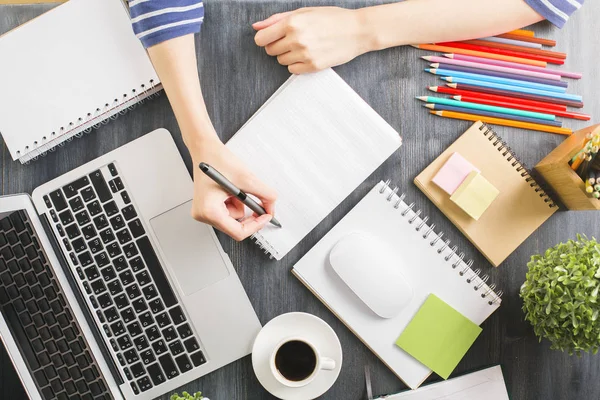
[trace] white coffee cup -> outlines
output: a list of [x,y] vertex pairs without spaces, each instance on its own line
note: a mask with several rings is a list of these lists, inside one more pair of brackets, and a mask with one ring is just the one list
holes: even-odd
[[[299,337],[288,337],[280,342],[274,349],[271,355],[270,362],[271,371],[274,377],[283,385],[294,388],[302,387],[313,381],[318,375],[321,370],[335,370],[336,364],[334,360],[330,358],[321,356],[321,354],[314,344],[306,339]],[[306,377],[299,380],[291,380],[284,376],[278,367],[277,362],[277,356],[282,346],[295,341],[300,342],[308,346],[314,354],[314,367]],[[281,364],[280,367],[284,367]]]

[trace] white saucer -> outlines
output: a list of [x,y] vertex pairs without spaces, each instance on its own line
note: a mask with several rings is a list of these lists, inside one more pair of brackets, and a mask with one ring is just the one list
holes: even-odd
[[[281,315],[268,322],[258,334],[253,346],[252,361],[254,371],[259,381],[265,389],[273,395],[284,400],[302,400],[313,399],[321,395],[331,388],[339,375],[342,363],[342,349],[339,339],[331,327],[325,322],[319,318],[307,313],[294,312]],[[299,336],[305,338],[314,344],[324,357],[328,357],[334,360],[337,367],[332,371],[322,370],[312,382],[303,387],[297,388],[292,388],[285,386],[275,379],[270,369],[270,357],[276,346],[284,339],[293,336]]]

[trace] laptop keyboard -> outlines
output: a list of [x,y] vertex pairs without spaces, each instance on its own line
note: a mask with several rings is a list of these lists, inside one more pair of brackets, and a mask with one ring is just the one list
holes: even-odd
[[72,310],[67,304],[63,293],[47,261],[25,213],[19,210],[0,220],[0,308],[43,399],[80,399],[84,400],[113,398],[108,392],[104,379],[100,376],[98,367],[92,357],[87,344],[78,325],[74,320]]
[[68,254],[76,276],[82,286],[120,366],[134,393],[144,392],[205,363],[205,357],[200,349],[199,340],[193,332],[164,272],[115,165],[111,164],[83,177],[44,197],[53,224]]

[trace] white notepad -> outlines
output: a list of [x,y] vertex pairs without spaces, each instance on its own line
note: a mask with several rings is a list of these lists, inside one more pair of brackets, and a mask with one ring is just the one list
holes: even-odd
[[279,228],[269,225],[254,236],[258,244],[279,261],[283,257],[314,228],[401,145],[401,139],[398,133],[380,116],[340,77],[332,69],[313,74],[292,76],[226,144],[258,178],[277,190],[276,216],[284,228]]
[[[463,253],[435,233],[433,227],[427,223],[429,218],[414,210],[414,203],[407,205],[397,194],[398,188],[393,189],[381,181],[316,245],[295,265],[292,272],[409,387],[416,388],[431,374],[431,370],[394,344],[396,340],[430,294],[434,294],[473,322],[479,325],[500,306],[500,298],[493,290],[496,285],[486,285],[488,277],[477,270],[471,270],[472,261],[465,262]],[[398,268],[414,292],[411,300],[396,317],[388,319],[379,318],[341,279],[329,264],[329,253],[336,243],[350,233],[366,233],[373,236],[395,256],[389,261]]]
[[132,106],[160,89],[160,82],[142,45],[133,32],[125,4],[120,0],[71,0],[32,20],[0,37],[0,53],[2,57],[0,64],[0,131],[14,160],[29,161],[77,134]]
[[375,400],[483,400],[509,400],[509,398],[503,376],[501,366],[495,366],[489,368],[444,381],[424,386],[416,390],[403,392],[398,394],[381,397]]

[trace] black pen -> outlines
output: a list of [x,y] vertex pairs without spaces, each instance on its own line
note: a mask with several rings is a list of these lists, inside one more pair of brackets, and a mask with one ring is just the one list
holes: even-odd
[[[237,197],[241,202],[247,206],[253,211],[259,215],[262,215],[267,213],[265,209],[230,181],[218,171],[209,165],[203,162],[198,165],[202,172],[203,172],[226,191],[232,195]],[[283,226],[273,217],[270,221],[270,223],[280,228]]]

